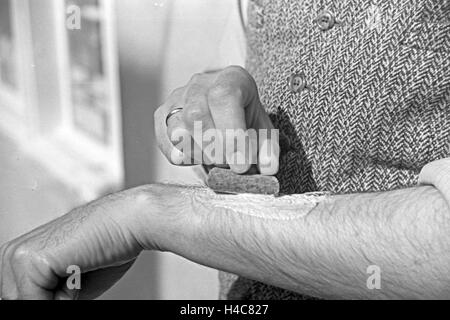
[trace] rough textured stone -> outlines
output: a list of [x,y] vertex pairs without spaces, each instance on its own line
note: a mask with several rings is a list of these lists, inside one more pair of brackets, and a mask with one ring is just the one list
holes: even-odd
[[272,195],[277,195],[279,192],[279,184],[277,179],[272,176],[265,176],[257,174],[247,175],[239,175],[229,170],[230,169],[213,168],[208,175],[207,183],[208,187],[217,192],[230,193],[247,193]]

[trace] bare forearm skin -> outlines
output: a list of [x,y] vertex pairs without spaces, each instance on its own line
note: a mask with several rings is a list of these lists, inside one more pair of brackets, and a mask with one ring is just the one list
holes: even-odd
[[[153,196],[157,195],[164,208],[160,221],[166,221],[165,231],[159,239],[159,249],[170,251],[202,264],[305,294],[326,298],[342,298],[346,299],[363,298],[373,299],[388,298],[450,298],[450,210],[438,191],[431,187],[420,187],[388,192],[345,195],[303,195],[279,197],[252,195],[217,195],[203,188],[184,188],[162,185],[149,187]],[[381,290],[369,290],[366,285],[368,276],[367,267],[371,265],[377,265],[381,270]],[[164,201],[160,199],[174,193],[178,195]],[[153,225],[159,219],[153,216]],[[167,218],[171,221],[167,229]]]

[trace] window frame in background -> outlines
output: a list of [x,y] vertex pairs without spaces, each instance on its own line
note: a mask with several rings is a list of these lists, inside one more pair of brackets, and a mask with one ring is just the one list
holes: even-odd
[[116,190],[121,188],[123,183],[123,159],[120,92],[117,38],[115,23],[115,1],[107,0],[98,0],[100,10],[101,40],[103,48],[101,55],[103,63],[103,68],[109,93],[108,106],[110,113],[108,124],[110,135],[106,144],[94,136],[82,130],[75,125],[74,112],[74,106],[72,98],[69,38],[68,32],[77,32],[77,30],[67,30],[66,25],[67,18],[70,14],[67,10],[68,4],[67,0],[55,0],[55,17],[58,27],[56,31],[56,39],[58,55],[59,85],[59,91],[61,96],[62,116],[57,135],[62,140],[73,146],[72,150],[82,150],[82,154],[78,154],[79,161],[85,163],[85,167],[90,167],[89,171],[96,171],[86,175],[91,180],[92,188],[84,191],[84,198],[89,199],[97,197],[107,192]]
[[28,134],[32,134],[33,128],[33,121],[36,117],[36,110],[32,108],[32,104],[35,94],[34,70],[33,58],[31,53],[32,47],[32,42],[29,30],[31,29],[29,17],[29,6],[27,0],[9,0],[12,36],[14,40],[16,48],[15,67],[14,65],[16,84],[17,88],[12,88],[8,85],[4,85],[0,80],[0,115],[2,128],[16,139],[24,139]]
[[[0,130],[14,141],[24,153],[39,161],[49,172],[71,189],[79,193],[81,201],[89,201],[109,192],[121,189],[123,184],[123,159],[118,54],[115,26],[115,1],[107,0],[99,0],[102,6],[103,25],[101,35],[104,47],[103,52],[104,69],[107,80],[107,90],[110,94],[109,105],[111,112],[110,121],[111,135],[109,144],[104,144],[74,127],[70,116],[71,104],[69,54],[66,25],[67,13],[65,0],[40,0],[39,4],[33,0],[10,0],[13,7],[12,13],[19,51],[18,83],[22,86],[19,95],[0,94]],[[41,54],[47,50],[41,47],[44,43],[53,48],[52,57]],[[49,66],[54,69],[51,73],[44,69]],[[51,31],[47,35],[43,30]],[[48,62],[48,58],[57,60]],[[43,28],[42,23],[49,24]]]

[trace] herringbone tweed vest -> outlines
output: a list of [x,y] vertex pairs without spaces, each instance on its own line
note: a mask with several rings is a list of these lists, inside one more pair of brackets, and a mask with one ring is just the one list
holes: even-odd
[[[249,3],[248,50],[247,68],[257,81],[262,102],[270,113],[275,125],[287,138],[288,143],[283,143],[278,177],[284,193],[301,193],[315,191],[328,191],[338,193],[378,191],[412,186],[417,183],[418,173],[425,164],[450,155],[450,0],[262,0]],[[234,299],[273,299],[304,298],[287,291],[244,279],[238,280],[223,287],[222,296]],[[306,89],[292,90],[287,80],[294,74],[301,74],[306,82]],[[222,274],[223,280],[230,279]]]

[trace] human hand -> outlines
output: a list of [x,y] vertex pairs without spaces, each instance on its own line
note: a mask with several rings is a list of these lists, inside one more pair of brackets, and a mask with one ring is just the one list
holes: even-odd
[[[4,245],[0,250],[0,298],[5,299],[89,299],[97,297],[112,286],[130,267],[142,249],[135,236],[138,217],[136,213],[140,211],[146,201],[135,189],[111,195],[79,208]],[[71,275],[68,271],[69,266],[75,266],[81,270],[81,288],[68,288],[66,279]]]
[[255,81],[245,69],[235,66],[231,66],[219,71],[194,75],[186,86],[176,89],[167,100],[155,113],[155,128],[158,145],[166,157],[172,164],[181,165],[189,165],[202,164],[220,166],[229,166],[232,171],[241,174],[246,172],[251,168],[252,164],[256,164],[261,174],[268,175],[273,175],[278,172],[279,164],[279,155],[278,132],[273,126],[259,99],[257,87]]

